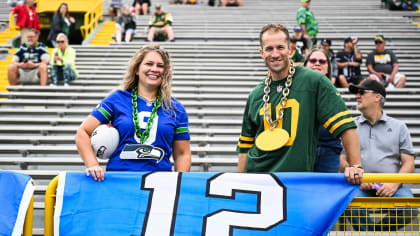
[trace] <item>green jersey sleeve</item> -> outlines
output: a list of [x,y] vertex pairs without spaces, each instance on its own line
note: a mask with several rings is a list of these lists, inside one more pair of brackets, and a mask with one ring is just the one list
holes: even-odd
[[340,136],[343,131],[350,128],[355,128],[356,125],[341,96],[341,95],[327,77],[323,77],[319,84],[319,93],[317,97],[317,101],[319,109],[318,112],[318,119],[323,127],[327,129],[334,137]]
[[257,129],[256,124],[253,123],[251,118],[250,115],[250,108],[252,100],[251,97],[253,96],[250,94],[247,101],[243,117],[242,128],[241,134],[237,145],[237,152],[242,153],[247,153],[249,149],[253,147],[255,142],[255,138],[256,132]]

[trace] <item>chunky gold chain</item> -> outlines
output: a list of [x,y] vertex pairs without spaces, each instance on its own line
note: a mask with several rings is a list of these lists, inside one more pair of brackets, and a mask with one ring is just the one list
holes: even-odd
[[295,66],[292,60],[290,60],[290,63],[289,72],[286,80],[285,87],[282,91],[282,95],[283,95],[280,101],[280,106],[276,116],[276,120],[274,121],[273,121],[271,116],[271,112],[269,108],[270,92],[270,87],[272,79],[271,71],[268,72],[267,79],[265,80],[264,97],[263,95],[264,107],[263,105],[264,109],[265,118],[268,123],[270,126],[270,130],[273,129],[278,126],[279,122],[279,121],[283,119],[284,111],[284,107],[286,106],[287,102],[287,98],[290,92],[290,88],[292,83],[292,78],[295,72]]

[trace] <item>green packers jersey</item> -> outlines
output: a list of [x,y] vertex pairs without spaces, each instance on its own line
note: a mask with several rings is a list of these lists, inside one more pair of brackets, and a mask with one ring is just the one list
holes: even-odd
[[[241,135],[238,143],[237,150],[240,153],[247,153],[246,172],[280,172],[284,171],[295,172],[312,171],[318,139],[319,130],[319,126],[322,125],[335,137],[339,136],[344,130],[351,128],[355,128],[356,126],[340,94],[329,80],[320,73],[301,66],[297,66],[295,74],[293,77],[289,95],[287,99],[284,116],[277,127],[285,129],[289,134],[289,138],[284,147],[274,151],[263,151],[257,148],[255,144],[255,140],[258,135],[265,130],[270,128],[264,117],[263,99],[265,84],[263,80],[249,95],[245,109],[243,120]],[[270,88],[270,107],[272,119],[275,121],[286,79],[278,81],[272,81]]]

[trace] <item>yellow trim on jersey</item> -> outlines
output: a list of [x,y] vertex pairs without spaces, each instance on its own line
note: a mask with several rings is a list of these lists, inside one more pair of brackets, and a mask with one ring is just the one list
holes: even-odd
[[348,123],[353,122],[353,118],[351,116],[350,118],[344,119],[338,122],[334,125],[333,125],[329,131],[331,134],[338,128],[342,125]]
[[325,128],[327,128],[330,124],[336,120],[341,117],[349,114],[349,113],[348,109],[347,111],[345,111],[338,113],[326,121],[323,126]]
[[253,141],[256,139],[253,137],[247,137],[240,135],[240,140],[243,141]]
[[250,148],[254,146],[254,144],[252,144],[242,143],[238,142],[238,146],[241,148]]

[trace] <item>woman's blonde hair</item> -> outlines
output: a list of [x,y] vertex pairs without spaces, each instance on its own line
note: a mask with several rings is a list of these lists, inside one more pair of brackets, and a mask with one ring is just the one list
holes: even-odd
[[128,89],[132,89],[138,85],[139,77],[136,73],[138,72],[139,66],[142,62],[147,54],[151,52],[157,52],[161,56],[164,63],[164,72],[162,76],[162,82],[159,88],[158,95],[160,95],[160,98],[162,105],[163,110],[167,111],[172,110],[171,92],[172,74],[172,68],[171,61],[169,55],[165,50],[161,48],[159,44],[151,44],[143,47],[130,59],[127,71],[123,80],[120,85],[120,89],[124,90]]

